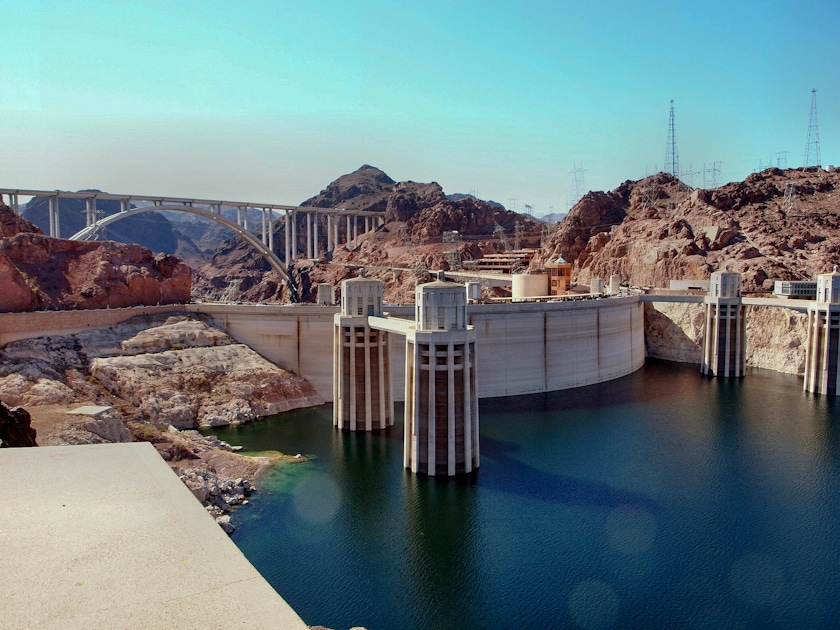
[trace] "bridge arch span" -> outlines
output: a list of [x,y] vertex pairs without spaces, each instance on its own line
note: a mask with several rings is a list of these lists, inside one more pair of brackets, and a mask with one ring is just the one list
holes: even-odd
[[216,222],[231,230],[240,236],[256,250],[265,257],[274,270],[278,272],[290,287],[294,285],[285,265],[274,252],[270,249],[258,238],[237,224],[213,212],[192,206],[174,205],[153,205],[135,208],[113,214],[103,218],[71,236],[69,240],[87,240],[96,233],[99,229],[124,218],[145,212],[170,211],[185,212],[206,218]]

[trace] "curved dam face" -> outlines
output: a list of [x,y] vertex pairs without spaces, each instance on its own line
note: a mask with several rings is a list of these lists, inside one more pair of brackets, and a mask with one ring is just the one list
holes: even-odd
[[645,359],[643,306],[637,297],[628,297],[553,303],[527,303],[471,306],[469,320],[477,332],[477,382],[480,397],[509,396],[554,391],[593,384],[624,376],[640,368]]
[[[483,398],[539,393],[589,385],[624,376],[642,367],[645,358],[643,305],[637,296],[550,303],[469,304],[468,323],[476,329],[477,376],[478,394]],[[325,401],[331,401],[333,396],[333,315],[339,310],[335,307],[303,306],[191,304],[186,309],[208,314],[217,325],[270,360],[308,379]],[[390,333],[392,391],[396,400],[404,400],[405,337]],[[391,317],[414,320],[414,305],[385,307]]]

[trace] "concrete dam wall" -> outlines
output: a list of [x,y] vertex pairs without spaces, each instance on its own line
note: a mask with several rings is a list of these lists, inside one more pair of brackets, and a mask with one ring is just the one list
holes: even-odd
[[[471,304],[468,311],[469,324],[476,328],[477,376],[479,396],[483,398],[537,393],[584,386],[624,376],[641,367],[645,358],[643,306],[637,297],[627,297],[556,303]],[[332,401],[333,359],[333,317],[338,308],[303,305],[246,305],[190,304],[186,309],[210,316],[217,325],[270,360],[305,377],[325,400]],[[405,338],[391,333],[391,374],[395,400],[404,400]],[[413,320],[414,306],[392,306],[385,309],[393,317]]]

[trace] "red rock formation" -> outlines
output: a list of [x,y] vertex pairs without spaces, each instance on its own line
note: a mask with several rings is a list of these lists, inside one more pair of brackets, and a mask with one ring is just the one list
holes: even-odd
[[12,209],[0,200],[0,238],[7,238],[23,232],[31,232],[41,234],[41,230],[34,224],[14,214]]
[[[594,276],[605,278],[617,273],[630,284],[667,287],[669,279],[708,279],[710,273],[728,264],[731,268],[744,274],[744,289],[750,291],[770,291],[775,279],[808,279],[840,262],[840,173],[812,169],[769,169],[713,190],[689,189],[669,175],[662,173],[637,182],[628,181],[609,193],[588,193],[572,210],[547,241],[531,267],[541,266],[545,261],[561,256],[573,264],[573,281],[585,284]],[[794,187],[791,203],[784,201],[787,182]]]
[[81,242],[48,238],[28,222],[13,215],[8,207],[0,207],[0,227],[4,236],[0,241],[0,311],[21,311],[49,309],[123,307],[135,305],[181,303],[190,299],[191,270],[180,260],[165,254],[154,256],[143,247],[112,242]]

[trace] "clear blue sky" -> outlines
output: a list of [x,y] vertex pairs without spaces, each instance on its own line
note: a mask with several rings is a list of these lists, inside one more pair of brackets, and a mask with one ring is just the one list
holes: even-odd
[[0,6],[0,187],[63,189],[97,188],[120,193],[181,195],[296,204],[365,163],[375,165],[397,180],[438,181],[447,193],[475,191],[484,198],[534,205],[537,214],[564,210],[571,191],[573,166],[584,165],[586,190],[605,190],[663,167],[670,99],[674,99],[678,148],[683,170],[720,160],[725,181],[741,179],[785,150],[790,168],[803,165],[812,88],[817,88],[822,164],[840,164],[840,1],[755,0],[558,2],[554,1],[437,2],[230,0],[111,2],[61,0],[5,1]]

